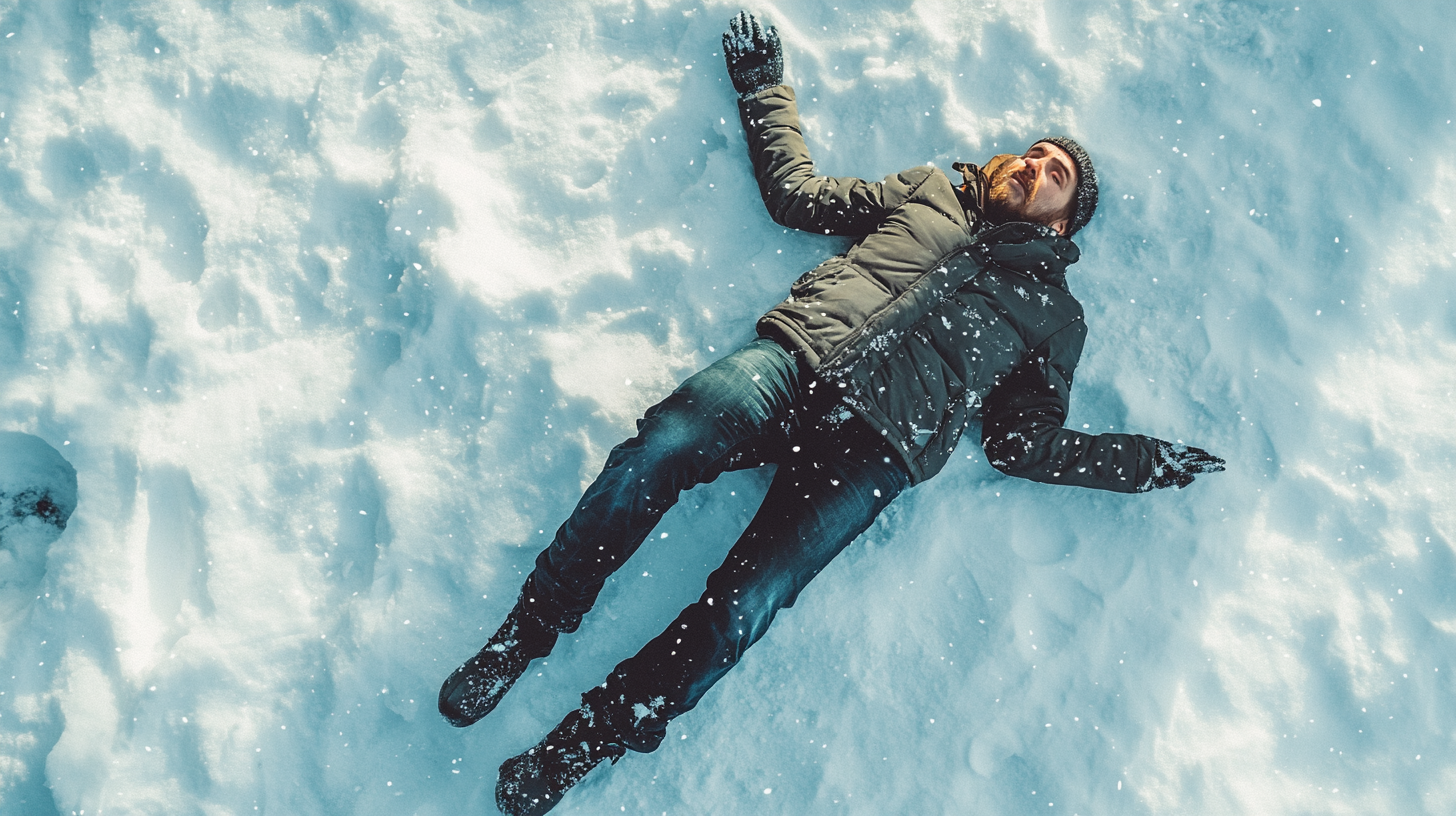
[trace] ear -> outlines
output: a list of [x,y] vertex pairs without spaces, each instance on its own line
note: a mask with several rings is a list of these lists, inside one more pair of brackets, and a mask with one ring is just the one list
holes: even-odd
[[1070,220],[1067,218],[1062,218],[1047,224],[1053,229],[1057,231],[1062,237],[1067,237],[1070,224]]

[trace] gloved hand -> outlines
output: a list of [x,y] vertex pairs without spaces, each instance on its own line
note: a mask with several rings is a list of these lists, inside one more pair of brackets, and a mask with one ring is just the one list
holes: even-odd
[[1226,461],[1200,448],[1157,440],[1151,477],[1142,487],[1141,492],[1170,487],[1184,488],[1193,482],[1195,475],[1224,471]]
[[741,10],[738,15],[730,20],[729,30],[722,37],[723,50],[729,76],[735,89],[742,98],[764,89],[782,83],[783,67],[781,44],[775,27],[762,28],[754,16]]

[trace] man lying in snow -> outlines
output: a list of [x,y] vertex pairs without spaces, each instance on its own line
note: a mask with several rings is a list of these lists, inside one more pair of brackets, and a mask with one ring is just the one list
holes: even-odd
[[758,321],[759,338],[690,378],[638,422],[638,435],[612,450],[603,470],[538,559],[506,621],[479,653],[446,679],[438,699],[441,712],[453,725],[467,726],[489,713],[532,660],[549,654],[560,632],[574,632],[612,572],[624,564],[683,491],[733,469],[778,465],[761,507],[701,596],[635,656],[623,662],[535,747],[501,765],[496,803],[507,814],[544,814],[598,762],[657,748],[671,719],[692,709],[817,574],[903,490],[940,472],[970,421],[982,419],[982,444],[991,463],[1003,472],[1037,481],[1130,493],[1190,484],[1195,474],[1223,470],[1223,461],[1204,451],[1130,433],[1091,435],[1063,429],[1071,383],[1086,335],[1082,309],[1065,284],[1065,271],[1080,255],[1071,238],[1093,216],[1099,189],[1086,151],[1065,136],[1038,140],[1023,156],[997,155],[984,168],[956,164],[964,180],[957,186],[939,169],[919,166],[876,182],[816,175],[800,131],[793,90],[783,84],[778,34],[741,12],[723,37],[724,50],[763,201],[778,224],[816,232],[856,237],[852,246],[793,283],[789,297]]

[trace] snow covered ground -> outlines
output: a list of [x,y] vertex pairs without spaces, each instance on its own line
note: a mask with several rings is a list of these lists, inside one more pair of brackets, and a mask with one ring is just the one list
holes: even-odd
[[[484,723],[459,732],[434,713],[438,684],[500,622],[531,560],[640,412],[695,370],[752,337],[752,320],[842,240],[782,232],[759,204],[717,45],[733,3],[445,0],[0,0],[0,430],[38,436],[75,466],[80,501],[49,550],[1,525],[0,810],[8,814],[490,814],[496,765],[531,744],[698,592],[765,489],[765,474],[735,474],[691,493],[608,588],[588,621]],[[923,162],[979,161],[1057,131],[1082,139],[1101,169],[1103,202],[1070,277],[1092,327],[1068,423],[1185,439],[1229,458],[1230,469],[1183,490],[1128,497],[1012,481],[991,470],[974,444],[943,475],[905,495],[817,581],[658,751],[594,772],[558,809],[564,814],[1449,814],[1456,811],[1456,500],[1456,217],[1456,16],[1448,2],[1264,2],[804,0],[750,7],[778,25],[820,170],[875,178]],[[42,462],[44,448],[9,435],[0,472]]]

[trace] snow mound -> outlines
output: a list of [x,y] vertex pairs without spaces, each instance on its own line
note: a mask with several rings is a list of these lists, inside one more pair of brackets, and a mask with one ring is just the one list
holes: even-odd
[[0,623],[9,620],[29,601],[45,570],[48,547],[62,534],[77,502],[77,477],[75,469],[57,450],[40,438],[19,432],[0,431]]

